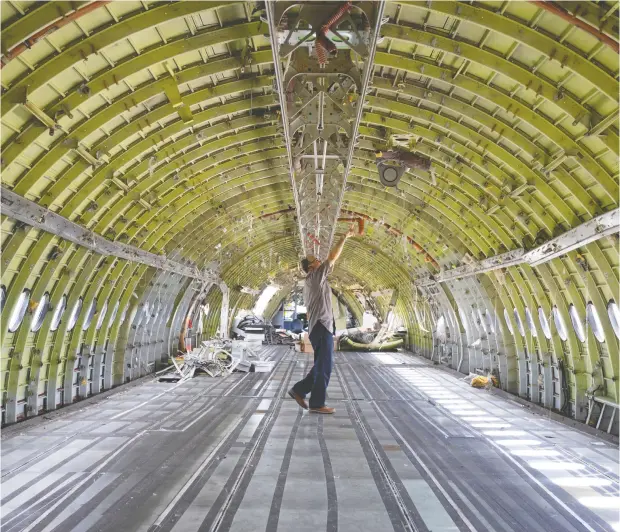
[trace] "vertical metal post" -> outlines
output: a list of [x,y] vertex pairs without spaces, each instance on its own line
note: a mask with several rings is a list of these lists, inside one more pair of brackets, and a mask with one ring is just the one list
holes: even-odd
[[228,328],[229,316],[229,289],[227,285],[222,281],[219,285],[222,292],[222,302],[220,316],[220,329],[219,334],[221,338],[228,338],[228,334],[229,326]]
[[286,93],[284,89],[282,68],[277,37],[277,22],[275,19],[275,1],[269,1],[265,3],[271,46],[273,54],[275,77],[277,93],[280,103],[280,107],[283,129],[283,136],[286,149],[289,168],[289,173],[293,190],[293,195],[296,208],[298,226],[303,253],[306,254],[305,240],[302,233],[301,210],[298,191],[295,183],[294,170],[291,141],[286,101]]
[[370,39],[368,56],[365,60],[361,86],[358,91],[359,93],[356,117],[352,128],[351,137],[351,141],[344,166],[344,172],[333,225],[330,234],[327,247],[330,248],[334,238],[337,220],[340,214],[346,188],[346,184],[351,167],[353,156],[357,142],[359,127],[363,114],[364,104],[370,82],[374,69],[374,59],[382,25],[385,5],[385,1],[378,1],[374,22]]

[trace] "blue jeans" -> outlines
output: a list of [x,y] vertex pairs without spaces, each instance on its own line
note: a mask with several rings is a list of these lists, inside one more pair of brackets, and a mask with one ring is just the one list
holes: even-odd
[[309,336],[314,352],[314,365],[305,378],[294,385],[293,390],[300,396],[305,398],[308,393],[311,393],[309,404],[309,408],[319,408],[325,406],[326,390],[329,383],[333,365],[333,334],[324,327],[321,323],[317,323],[313,328]]

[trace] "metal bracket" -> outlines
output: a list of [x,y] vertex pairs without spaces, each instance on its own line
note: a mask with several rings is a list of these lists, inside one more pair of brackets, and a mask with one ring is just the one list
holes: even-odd
[[473,276],[482,273],[521,264],[527,264],[531,266],[537,266],[609,235],[620,232],[620,209],[614,209],[580,225],[528,252],[521,248],[476,262],[421,279],[416,284],[420,286],[428,286],[456,279]]
[[144,264],[158,269],[175,273],[207,282],[219,282],[219,277],[212,272],[198,272],[192,267],[166,258],[130,245],[108,240],[102,236],[95,233],[5,188],[1,186],[1,210],[2,214],[52,234],[103,255],[110,255],[133,262]]

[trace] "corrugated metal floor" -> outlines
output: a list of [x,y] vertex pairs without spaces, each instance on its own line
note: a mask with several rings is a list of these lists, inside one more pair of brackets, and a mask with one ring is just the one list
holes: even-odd
[[419,358],[401,354],[338,353],[329,391],[330,404],[338,408],[335,416],[308,414],[287,397],[286,390],[305,373],[310,356],[271,346],[266,349],[278,362],[273,374],[236,374],[224,379],[197,378],[180,385],[147,382],[49,422],[30,427],[2,440],[2,531],[236,531],[421,531],[444,532],[455,530],[530,531],[620,530],[618,511],[618,448],[535,414],[514,402],[471,387]]

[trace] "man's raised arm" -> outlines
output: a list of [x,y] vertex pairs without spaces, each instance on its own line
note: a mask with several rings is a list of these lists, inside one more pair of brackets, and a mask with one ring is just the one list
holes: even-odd
[[355,230],[353,229],[354,225],[351,225],[348,231],[341,239],[331,250],[328,256],[328,260],[330,264],[334,264],[338,259],[343,249],[345,243],[348,237],[355,235]]

